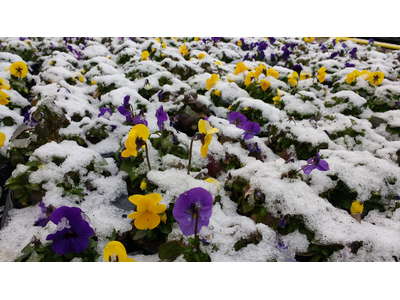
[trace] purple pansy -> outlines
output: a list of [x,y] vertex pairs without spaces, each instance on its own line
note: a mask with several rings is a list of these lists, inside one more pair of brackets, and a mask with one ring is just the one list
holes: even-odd
[[351,67],[355,67],[355,65],[353,64],[348,63],[350,62],[346,62],[344,66],[344,68]]
[[299,75],[303,69],[301,65],[299,64],[297,64],[293,66],[292,70],[298,73]]
[[258,123],[249,121],[245,123],[242,128],[244,131],[243,135],[243,139],[246,140],[253,138],[255,134],[256,134],[260,132],[260,126]]
[[251,143],[247,145],[247,149],[250,151],[250,155],[252,153],[256,153],[260,152],[260,147],[259,149],[258,144],[257,142],[255,143]]
[[167,115],[163,110],[163,106],[161,105],[159,109],[158,108],[155,115],[157,119],[157,124],[159,128],[159,131],[162,131],[163,127],[163,122],[168,120],[168,116]]
[[218,42],[220,38],[221,40],[221,37],[211,37],[212,41],[214,42]]
[[270,37],[268,38],[271,45],[275,43],[276,39],[274,37]]
[[81,209],[76,207],[71,207],[63,206],[51,212],[50,220],[58,226],[56,232],[47,236],[45,240],[52,240],[51,248],[55,253],[63,255],[70,252],[79,253],[85,250],[89,244],[89,237],[94,236],[94,231],[83,217],[87,218],[83,213]]
[[248,122],[247,117],[242,114],[239,112],[233,111],[228,115],[228,119],[230,124],[235,124],[237,128],[242,128],[245,123]]
[[164,98],[163,94],[163,90],[162,89],[158,92],[157,96],[158,94],[159,101],[162,101]]
[[321,46],[321,51],[324,52],[328,51],[327,47],[324,45]]
[[374,44],[375,40],[372,38],[369,39],[369,44]]
[[293,52],[289,51],[286,46],[287,45],[291,46],[289,45],[291,44],[286,44],[285,47],[282,48],[282,49],[284,53],[282,55],[283,60],[286,61],[287,61],[288,57],[289,59],[290,54],[293,54]]
[[354,48],[350,51],[349,50],[349,54],[351,55],[351,58],[355,59],[356,57],[357,48],[356,47]]
[[126,117],[126,122],[131,122],[132,120],[132,118],[130,108],[129,99],[130,101],[130,96],[128,95],[124,97],[124,101],[122,105],[118,107],[118,111],[123,115]]
[[99,113],[98,117],[103,117],[107,119],[111,116],[112,113],[110,108],[106,107],[101,107],[100,110],[100,115]]
[[145,120],[144,110],[142,109],[138,115],[133,118],[133,120],[132,120],[134,125],[142,124],[146,126],[147,128],[148,124],[148,123],[146,119]]
[[[31,109],[29,106],[29,108],[25,114],[24,113],[24,118],[23,123],[27,123],[26,122],[28,123],[26,124],[33,128],[34,127],[38,124],[38,121],[37,121],[33,118],[31,114],[32,112],[31,113]],[[41,116],[43,116],[43,113],[41,113]]]
[[347,48],[347,46],[344,42],[342,45],[343,48]]
[[319,154],[317,151],[316,156],[315,156],[307,160],[308,165],[304,165],[303,164],[302,169],[306,175],[310,174],[311,171],[315,169],[317,169],[321,171],[325,171],[329,170],[329,166],[327,162],[324,160],[320,159]]
[[50,204],[47,208],[42,201],[38,204],[41,209],[42,214],[41,215],[38,220],[34,223],[34,226],[38,226],[45,227],[49,221],[50,219],[51,213],[56,209],[51,205]]
[[330,59],[332,59],[339,55],[339,52],[333,52],[330,57]]
[[332,41],[334,47],[336,45],[336,41],[335,37]]
[[213,200],[212,195],[205,189],[200,187],[196,187],[189,190],[190,191],[185,192],[178,197],[172,212],[174,217],[177,221],[181,230],[184,235],[189,236],[195,234],[196,218],[198,221],[197,230],[196,234],[198,234],[200,230],[203,226],[208,226],[210,218],[212,214],[212,210]]

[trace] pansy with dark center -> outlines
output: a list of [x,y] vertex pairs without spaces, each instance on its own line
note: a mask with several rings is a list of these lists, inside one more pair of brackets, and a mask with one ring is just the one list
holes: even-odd
[[142,124],[146,126],[148,126],[148,123],[146,119],[145,118],[144,111],[145,110],[141,109],[140,113],[133,118],[133,120],[132,120],[134,125]]
[[249,121],[245,123],[242,128],[244,131],[243,135],[243,139],[246,140],[253,138],[255,134],[256,134],[260,132],[260,126],[258,123]]
[[57,229],[55,233],[49,234],[46,238],[46,240],[52,240],[51,248],[55,253],[63,255],[70,252],[79,253],[85,250],[89,244],[89,237],[94,236],[94,231],[85,219],[87,218],[83,213],[81,209],[77,207],[71,207],[63,206],[51,212],[50,220],[57,225]]
[[350,51],[349,52],[349,53],[351,57],[351,58],[355,59],[356,57],[357,48],[356,47],[354,48]]
[[163,110],[163,106],[161,105],[159,109],[158,108],[156,112],[157,124],[160,132],[163,128],[163,122],[168,120],[168,116],[167,115]]
[[228,116],[229,123],[231,124],[235,124],[237,128],[242,128],[244,124],[248,121],[246,117],[242,114],[240,112],[232,111]]
[[327,47],[324,45],[321,46],[321,51],[324,52],[328,51]]
[[333,52],[330,57],[330,59],[332,59],[339,55],[339,52]]
[[200,187],[196,187],[180,195],[177,199],[174,207],[172,212],[174,217],[177,221],[181,230],[184,235],[189,236],[194,234],[198,234],[200,230],[203,226],[208,226],[210,218],[212,214],[212,210],[213,200],[212,195],[205,189]]
[[99,113],[98,118],[103,117],[107,119],[111,116],[112,113],[110,108],[106,107],[101,107],[100,110],[100,115]]
[[293,66],[292,70],[298,73],[299,75],[303,69],[301,65],[299,64],[297,64]]
[[370,38],[369,40],[369,44],[373,45],[375,41],[373,38]]
[[317,151],[316,156],[315,156],[307,160],[307,165],[303,165],[301,169],[299,170],[303,170],[305,174],[309,175],[311,171],[315,169],[317,169],[321,171],[325,171],[329,170],[329,166],[327,162],[324,160],[320,159],[319,153]]
[[286,61],[287,61],[288,57],[289,59],[290,54],[292,54],[294,53],[290,51],[286,48],[282,48],[282,49],[284,53],[282,55],[283,60]]
[[271,45],[275,43],[276,39],[273,37],[269,37],[268,39]]
[[252,153],[256,153],[260,152],[260,147],[259,149],[258,144],[257,142],[255,143],[251,143],[247,145],[247,149],[250,151],[250,155]]
[[50,220],[51,213],[55,210],[54,206],[50,205],[47,208],[45,205],[42,201],[40,203],[39,201],[39,206],[41,209],[42,214],[41,215],[38,220],[34,223],[34,226],[38,226],[45,227]]
[[211,37],[212,41],[214,42],[218,42],[220,38],[221,40],[221,37]]

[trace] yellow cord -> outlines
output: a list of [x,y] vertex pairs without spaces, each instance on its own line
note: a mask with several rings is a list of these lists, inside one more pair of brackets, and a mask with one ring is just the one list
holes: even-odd
[[[378,46],[385,47],[383,48],[388,48],[398,50],[400,50],[400,46],[399,45],[395,45],[386,43],[376,42],[375,40],[374,44]],[[353,41],[357,43],[364,44],[368,44],[369,42],[368,40],[352,38],[344,37],[339,37],[340,40],[345,40],[343,41],[349,40]]]

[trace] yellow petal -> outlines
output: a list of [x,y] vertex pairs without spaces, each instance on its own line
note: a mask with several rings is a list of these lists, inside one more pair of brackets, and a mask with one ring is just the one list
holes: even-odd
[[3,147],[4,145],[4,144],[6,137],[4,133],[0,132],[0,147]]
[[205,121],[202,119],[200,119],[198,123],[198,127],[199,131],[201,134],[205,134],[207,133],[206,128]]
[[145,196],[144,195],[136,194],[137,195],[133,195],[128,198],[129,200],[129,201],[138,206],[144,199]]
[[142,230],[149,229],[153,229],[159,225],[160,221],[160,216],[157,214],[149,212],[143,212],[140,216],[135,219],[134,224],[136,228]]
[[112,261],[123,262],[134,261],[132,262],[136,261],[132,259],[127,257],[126,249],[125,248],[121,242],[117,241],[110,241],[106,246],[103,251],[103,256],[105,260],[109,262]]
[[205,158],[208,152],[208,145],[206,146],[201,145],[201,154],[203,159]]
[[351,206],[350,211],[352,215],[355,214],[359,213],[360,215],[363,211],[363,208],[364,204],[362,204],[357,200],[353,202]]

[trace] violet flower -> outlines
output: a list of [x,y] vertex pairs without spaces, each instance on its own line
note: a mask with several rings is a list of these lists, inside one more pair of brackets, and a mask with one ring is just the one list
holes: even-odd
[[332,41],[334,47],[336,45],[336,41],[335,37]]
[[157,96],[158,94],[159,101],[162,101],[164,98],[163,94],[163,90],[162,89],[158,92]]
[[369,39],[369,44],[373,45],[375,40],[372,38]]
[[287,61],[288,57],[289,59],[290,54],[292,54],[294,53],[290,51],[286,48],[282,48],[283,52],[284,52],[282,56],[283,60],[286,61]]
[[[200,187],[196,187],[189,190],[190,191],[185,192],[178,197],[172,212],[174,217],[177,221],[181,230],[184,235],[189,236],[194,234],[198,234],[200,230],[203,226],[208,226],[210,218],[212,214],[212,210],[213,200],[212,195],[205,189]],[[197,221],[197,227],[196,224],[196,219]]]
[[163,122],[168,120],[168,116],[167,115],[163,110],[163,106],[161,105],[159,109],[158,108],[155,115],[157,119],[157,124],[159,128],[159,131],[162,131],[163,127]]
[[221,37],[211,37],[212,41],[214,42],[218,42],[220,38],[221,40]]
[[71,207],[63,206],[51,212],[50,220],[58,226],[56,232],[47,236],[45,240],[52,240],[51,248],[55,253],[63,255],[70,252],[79,253],[85,250],[89,244],[89,237],[94,236],[94,231],[83,217],[87,218],[83,213],[81,209],[76,207]]
[[321,171],[325,171],[329,170],[329,166],[327,162],[324,160],[320,159],[319,154],[317,151],[316,156],[315,156],[307,160],[308,165],[303,165],[301,170],[303,170],[306,175],[310,174],[311,171],[315,169],[317,169]]
[[324,52],[328,51],[327,47],[324,45],[321,46],[321,51]]
[[268,39],[271,45],[275,43],[276,39],[273,37],[269,37]]
[[228,115],[228,119],[230,124],[235,124],[237,128],[242,128],[245,123],[248,122],[247,117],[242,114],[239,112],[233,111]]
[[249,121],[245,123],[242,128],[244,131],[243,136],[243,140],[247,140],[253,138],[255,134],[259,133],[260,131],[260,126],[258,123]]
[[301,65],[299,64],[297,64],[293,66],[292,70],[298,73],[299,75],[303,69]]
[[51,213],[56,209],[51,205],[50,205],[46,208],[45,204],[41,201],[40,203],[39,201],[39,207],[41,207],[41,211],[42,213],[38,220],[34,223],[34,226],[38,226],[45,227],[49,221],[50,219]]
[[118,107],[118,111],[123,115],[126,117],[126,122],[128,122],[128,123],[132,121],[132,117],[130,109],[130,103],[129,105],[130,96],[128,95],[124,97],[124,101],[122,105]]
[[143,108],[138,115],[133,118],[133,120],[132,120],[134,125],[142,124],[146,126],[147,128],[148,124],[148,123],[146,119],[145,120],[145,116],[144,113]]
[[346,62],[344,66],[344,68],[351,67],[355,67],[355,65],[353,64],[348,63],[350,62]]
[[350,51],[349,50],[349,54],[351,55],[351,58],[355,59],[356,57],[357,48],[356,47],[354,48]]
[[333,52],[330,57],[330,59],[332,59],[339,55],[339,52]]
[[106,107],[101,107],[100,110],[100,114],[98,115],[99,119],[101,117],[103,117],[107,119],[111,116],[112,113],[110,108]]
[[[33,128],[34,127],[38,124],[38,121],[37,121],[32,117],[31,112],[31,108],[29,107],[27,111],[24,115],[24,118],[23,123],[25,124],[27,121],[27,125],[28,125]],[[43,113],[41,113],[41,116],[43,116]]]
[[252,153],[256,153],[260,152],[260,147],[259,149],[258,144],[257,142],[255,143],[251,143],[247,145],[247,149],[250,151],[250,155]]

